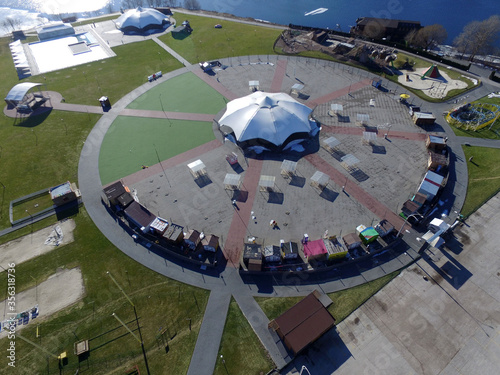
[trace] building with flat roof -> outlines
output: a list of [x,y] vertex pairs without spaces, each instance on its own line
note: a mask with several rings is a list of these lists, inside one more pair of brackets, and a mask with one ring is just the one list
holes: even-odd
[[315,291],[307,296],[280,316],[269,323],[269,327],[275,331],[284,343],[286,347],[296,355],[318,339],[335,325],[335,320],[321,301],[319,292]]

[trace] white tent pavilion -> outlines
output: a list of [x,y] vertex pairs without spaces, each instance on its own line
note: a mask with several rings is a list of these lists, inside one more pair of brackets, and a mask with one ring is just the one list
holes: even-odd
[[138,8],[129,10],[120,16],[115,22],[116,25],[120,30],[125,32],[130,31],[141,32],[150,29],[157,28],[161,29],[170,19],[162,13],[154,9],[138,7]]
[[314,134],[317,129],[316,122],[308,118],[313,110],[284,93],[268,93],[259,91],[243,97],[236,99],[228,103],[226,111],[219,121],[222,129],[228,128],[228,133],[233,133],[237,142],[244,146],[264,146],[268,148],[281,148],[293,140],[304,139]]

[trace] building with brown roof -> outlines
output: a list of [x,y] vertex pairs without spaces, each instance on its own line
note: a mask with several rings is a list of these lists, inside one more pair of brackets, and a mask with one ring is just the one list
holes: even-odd
[[320,292],[314,291],[284,313],[280,316],[269,323],[269,327],[275,331],[284,343],[287,348],[296,355],[318,339],[335,325],[335,320],[320,300]]

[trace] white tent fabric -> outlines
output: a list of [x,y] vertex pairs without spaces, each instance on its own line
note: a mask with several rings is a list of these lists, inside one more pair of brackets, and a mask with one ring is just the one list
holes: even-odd
[[255,139],[261,139],[271,143],[279,147],[292,135],[296,133],[310,133],[315,130],[317,126],[314,121],[309,121],[309,116],[312,111],[311,109],[284,93],[268,93],[258,91],[247,96],[233,100],[227,104],[226,111],[219,121],[220,126],[226,126],[232,129],[238,142],[243,142]]
[[16,85],[10,90],[5,99],[6,102],[16,105],[21,102],[30,89],[37,86],[41,86],[43,84],[39,83],[24,82]]
[[123,30],[129,28],[140,29],[140,30],[149,28],[153,25],[162,26],[167,16],[156,10],[151,8],[146,8],[138,7],[138,8],[129,10],[120,16],[115,22],[118,28]]

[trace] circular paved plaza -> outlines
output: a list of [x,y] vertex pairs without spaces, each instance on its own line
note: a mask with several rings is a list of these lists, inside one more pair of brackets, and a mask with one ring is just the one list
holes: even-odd
[[[320,239],[325,232],[340,237],[355,230],[358,225],[371,226],[386,218],[399,229],[403,221],[396,214],[404,201],[412,197],[426,170],[425,132],[413,124],[405,105],[400,103],[398,94],[372,87],[373,75],[337,64],[305,58],[279,59],[275,56],[228,58],[222,61],[224,67],[209,76],[195,65],[172,73],[151,84],[146,84],[118,103],[104,121],[108,126],[102,128],[99,163],[101,181],[103,185],[119,179],[136,192],[140,202],[154,214],[190,229],[219,236],[224,255],[236,266],[244,243],[250,236],[267,245],[280,243],[280,239],[298,241],[307,233],[310,239]],[[290,94],[312,109],[312,115],[323,126],[318,136],[309,142],[306,153],[246,155],[232,143],[224,140],[214,121],[223,114],[226,102],[250,94],[249,81],[259,81],[259,89],[266,92],[282,92]],[[193,177],[187,165],[197,159],[204,163],[207,176],[201,179]],[[328,185],[322,191],[311,185],[311,178],[318,170],[329,177]],[[282,177],[281,168],[284,159],[297,162],[296,174],[291,178]],[[242,185],[238,191],[226,189],[223,182],[228,173],[238,175]],[[274,177],[274,192],[260,191],[259,182],[261,176]],[[342,163],[342,157],[351,154],[359,161],[352,170]],[[340,143],[334,150],[325,147],[324,140],[334,136]],[[226,154],[237,153],[239,163],[233,166],[226,161]],[[337,114],[331,111],[331,104],[341,104],[344,109]],[[293,93],[292,87],[297,84],[304,85],[298,94]],[[365,132],[370,132],[374,138],[367,142]],[[276,220],[278,228],[270,227],[271,220]],[[367,115],[361,124],[358,115]],[[171,150],[182,144],[173,156]]]

